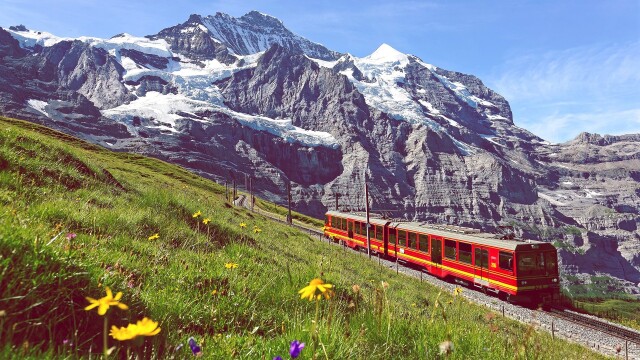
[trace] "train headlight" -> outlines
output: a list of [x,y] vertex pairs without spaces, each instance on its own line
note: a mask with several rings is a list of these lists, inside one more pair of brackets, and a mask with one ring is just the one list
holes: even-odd
[[552,282],[557,283],[558,282],[558,278],[554,278],[553,277]]
[[526,280],[522,280],[520,283],[520,285],[526,285],[527,283],[527,281]]

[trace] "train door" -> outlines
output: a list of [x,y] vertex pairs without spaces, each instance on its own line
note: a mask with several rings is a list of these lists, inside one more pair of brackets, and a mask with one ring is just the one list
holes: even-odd
[[388,238],[389,227],[389,223],[388,223],[384,225],[383,230],[383,253],[385,257],[388,256],[388,244],[389,236]]
[[394,257],[397,257],[396,250],[397,252],[397,229],[394,227],[398,225],[396,223],[394,226],[390,225],[387,227],[388,231],[387,241],[385,244],[385,255],[389,255],[389,251],[391,251]]
[[442,264],[442,238],[432,237],[431,244],[431,258],[433,263],[440,265]]
[[480,247],[475,247],[474,260],[474,285],[478,287],[488,286],[488,280],[486,280],[488,267],[489,257],[488,250]]
[[353,234],[354,234],[353,230],[354,226],[354,220],[348,219],[348,225],[347,234],[349,238],[349,239],[353,239]]

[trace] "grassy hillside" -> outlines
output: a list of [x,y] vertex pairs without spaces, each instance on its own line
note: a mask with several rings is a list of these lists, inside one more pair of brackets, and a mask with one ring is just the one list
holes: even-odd
[[[579,346],[557,340],[467,302],[460,297],[381,268],[365,258],[321,242],[298,231],[225,203],[224,188],[175,166],[138,155],[114,153],[40,126],[0,117],[0,358],[75,358],[103,352],[103,322],[121,327],[148,317],[158,322],[161,330],[157,335],[121,342],[108,337],[108,348],[114,347],[111,357],[184,358],[192,354],[186,340],[193,336],[207,359],[271,359],[277,355],[288,358],[289,343],[295,339],[305,343],[300,359],[407,359],[449,357],[458,359],[487,358],[583,359],[601,357]],[[120,301],[130,307],[126,311],[113,306],[101,317],[95,308],[85,312],[89,297],[97,299],[105,296],[105,286],[123,294]],[[301,300],[298,292],[316,277],[334,285],[334,296],[315,301]]]

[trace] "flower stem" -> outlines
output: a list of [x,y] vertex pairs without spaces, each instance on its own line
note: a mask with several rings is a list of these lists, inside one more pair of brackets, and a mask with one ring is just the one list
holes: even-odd
[[316,300],[316,306],[315,317],[314,321],[312,325],[312,329],[311,333],[313,342],[313,352],[312,350],[313,355],[313,359],[316,359],[316,352],[319,335],[318,337],[318,331],[317,327],[319,310],[319,305],[320,301],[318,297]]
[[105,313],[104,319],[103,338],[103,347],[104,359],[107,359],[108,355],[107,333],[108,329],[108,320],[106,315]]

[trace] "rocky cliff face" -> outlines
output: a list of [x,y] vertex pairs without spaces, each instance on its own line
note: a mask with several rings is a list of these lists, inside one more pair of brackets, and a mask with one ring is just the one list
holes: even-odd
[[639,292],[631,284],[640,282],[640,189],[640,135],[603,136],[586,133],[565,144],[550,144],[514,124],[508,102],[473,76],[442,69],[383,45],[368,57],[359,58],[334,52],[289,32],[278,19],[253,11],[237,19],[222,13],[205,17],[193,14],[186,22],[141,39],[122,33],[110,39],[64,39],[18,26],[0,32],[0,113],[46,124],[116,150],[136,151],[171,161],[218,181],[235,180],[242,185],[249,175],[257,193],[271,200],[284,202],[286,183],[292,184],[294,209],[318,216],[334,206],[335,193],[341,194],[339,207],[346,210],[364,209],[364,182],[369,184],[372,209],[396,217],[478,227],[490,231],[502,225],[513,225],[519,236],[556,242],[567,274],[578,274],[584,279],[603,274],[617,278],[631,292]]

